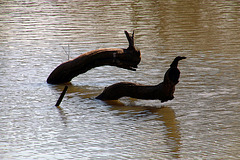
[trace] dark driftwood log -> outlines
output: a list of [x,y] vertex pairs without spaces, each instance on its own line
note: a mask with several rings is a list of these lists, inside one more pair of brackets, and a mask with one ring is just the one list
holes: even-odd
[[99,49],[95,50],[85,53],[74,59],[61,64],[50,74],[47,80],[47,83],[54,84],[58,84],[68,82],[72,80],[72,79],[80,74],[84,73],[93,68],[105,65],[115,66],[126,69],[135,71],[137,67],[141,60],[141,57],[140,50],[137,50],[134,45],[134,31],[131,37],[127,31],[125,31],[125,33],[129,43],[129,47],[126,49],[117,49],[111,48]]
[[186,58],[187,57],[183,57],[177,56],[174,60],[165,74],[163,82],[159,84],[154,86],[150,86],[144,85],[128,82],[123,82],[117,83],[105,88],[103,92],[98,96],[96,97],[97,99],[106,100],[116,100],[120,98],[125,96],[140,99],[158,99],[162,101],[160,102],[164,102],[170,100],[171,100],[175,97],[173,96],[175,89],[175,85],[179,82],[180,72],[178,68],[177,69],[178,63],[179,61]]

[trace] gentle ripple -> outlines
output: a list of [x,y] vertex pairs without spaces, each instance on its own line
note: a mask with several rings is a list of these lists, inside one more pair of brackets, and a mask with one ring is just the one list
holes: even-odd
[[[193,0],[181,1],[131,1],[127,0],[115,1],[80,1],[68,0],[58,1],[54,0],[42,1],[12,1],[2,0],[0,4],[0,115],[0,159],[179,159],[239,159],[240,145],[240,103],[239,99],[240,59],[240,20],[240,3],[234,0],[202,1]],[[70,58],[74,58],[82,53],[95,49],[109,47],[124,48],[128,45],[123,30],[131,31],[134,29],[136,33],[136,44],[142,53],[142,60],[137,71],[133,72],[110,66],[98,67],[84,74],[74,78],[62,103],[60,108],[53,107],[56,101],[64,87],[63,85],[50,85],[45,82],[48,76],[55,67],[68,59],[63,50],[70,48]],[[136,82],[146,84],[156,84],[162,81],[164,74],[173,59],[178,55],[188,56],[186,60],[180,62],[179,67],[181,71],[180,83],[176,86],[175,99],[163,104],[153,100],[148,101],[123,98],[118,101],[102,102],[93,98],[101,92],[104,87],[117,82],[124,81]]]

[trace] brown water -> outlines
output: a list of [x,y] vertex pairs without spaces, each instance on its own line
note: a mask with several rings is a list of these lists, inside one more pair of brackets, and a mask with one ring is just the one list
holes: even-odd
[[[120,1],[80,1],[56,0],[40,1],[34,0],[30,2],[1,0],[0,5],[0,150],[0,159],[95,159],[221,159],[240,159],[240,83],[240,3],[236,0],[188,0],[134,1],[128,0]],[[69,58],[62,49],[69,50],[71,59],[85,52],[100,48],[126,48],[128,44],[124,34],[124,30],[132,31],[134,29],[136,33],[136,44],[142,53],[142,60],[136,72],[108,66],[96,68],[75,78],[70,86],[59,109],[54,106],[64,86],[60,85],[49,85],[45,82],[48,76],[55,67]],[[135,82],[152,85],[161,82],[165,72],[174,58],[179,55],[189,58],[180,62],[179,67],[181,71],[180,83],[176,86],[175,99],[166,103],[158,101],[139,100],[123,98],[119,101],[103,102],[93,98],[101,92],[104,87],[117,82],[126,81]]]

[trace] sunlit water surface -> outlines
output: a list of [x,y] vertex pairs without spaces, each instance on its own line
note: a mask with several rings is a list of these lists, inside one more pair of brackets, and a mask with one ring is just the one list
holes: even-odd
[[[64,0],[32,1],[28,2],[2,0],[0,4],[0,148],[0,159],[110,159],[240,159],[240,96],[239,92],[240,66],[240,2],[235,0],[213,0],[200,1],[196,0],[178,1],[127,0],[121,1],[72,1]],[[136,44],[142,53],[142,60],[136,72],[108,66],[96,68],[73,79],[60,107],[54,106],[65,85],[50,85],[46,83],[47,77],[56,66],[69,59],[63,50],[70,51],[70,58],[74,58],[83,53],[100,48],[124,48],[128,46],[123,30],[136,31]],[[175,99],[165,103],[155,100],[149,101],[123,98],[118,101],[103,102],[94,99],[106,86],[122,81],[127,81],[153,85],[162,81],[165,72],[174,58],[179,55],[189,57],[180,62],[181,77],[175,92]]]

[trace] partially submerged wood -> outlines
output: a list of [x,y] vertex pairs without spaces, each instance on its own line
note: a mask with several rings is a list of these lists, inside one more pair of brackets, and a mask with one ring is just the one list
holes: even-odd
[[158,99],[162,101],[160,102],[165,102],[174,98],[175,85],[179,82],[180,72],[178,68],[177,69],[178,63],[179,61],[186,58],[187,57],[183,57],[177,56],[174,60],[165,74],[164,79],[164,81],[157,85],[151,86],[139,84],[128,82],[123,82],[117,83],[105,88],[103,92],[98,96],[97,95],[96,99],[105,100],[116,100],[122,97],[130,97],[140,99],[145,99],[149,100]]
[[57,84],[69,82],[75,77],[79,75],[80,74],[84,73],[93,68],[106,65],[114,66],[134,71],[136,70],[137,66],[140,62],[141,61],[141,57],[140,50],[136,49],[134,45],[134,31],[131,37],[127,31],[125,31],[125,33],[129,43],[129,47],[127,49],[123,49],[117,48],[116,49],[112,48],[99,49],[88,52],[83,54],[72,60],[65,62],[60,65],[55,69],[53,71],[49,76],[47,80],[47,83],[53,84]]
[[64,89],[61,94],[56,104],[55,105],[55,106],[59,106],[62,101],[63,98],[68,88],[68,86],[65,86]]

